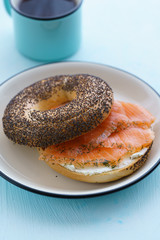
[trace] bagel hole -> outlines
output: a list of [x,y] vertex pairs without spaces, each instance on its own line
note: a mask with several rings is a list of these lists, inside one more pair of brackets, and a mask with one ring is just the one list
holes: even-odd
[[51,97],[45,100],[41,100],[40,102],[35,105],[34,104],[34,109],[40,111],[44,111],[52,109],[55,109],[63,106],[70,102],[76,97],[74,93],[67,94],[66,92],[62,91],[57,94],[55,94]]

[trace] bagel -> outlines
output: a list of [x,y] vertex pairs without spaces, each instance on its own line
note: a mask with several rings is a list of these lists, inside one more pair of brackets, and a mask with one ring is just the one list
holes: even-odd
[[82,168],[83,169],[77,169],[72,165],[64,165],[56,164],[55,165],[53,161],[45,161],[48,165],[50,167],[57,172],[69,178],[80,181],[84,182],[93,183],[103,183],[115,181],[125,177],[132,174],[133,173],[143,166],[147,159],[151,149],[152,145],[152,142],[148,147],[137,153],[129,156],[122,161],[119,165],[114,168],[108,167],[99,168],[95,167],[86,169]]
[[[90,131],[101,123],[109,115],[113,101],[113,92],[109,85],[103,80],[101,78],[85,74],[78,74],[76,75],[63,75],[51,77],[37,82],[24,89],[11,100],[4,111],[3,122],[3,126],[4,132],[9,139],[16,143],[33,147],[38,147],[45,148],[51,145],[58,144],[75,138]],[[57,108],[52,108],[57,105],[62,105]]]
[[150,152],[155,135],[151,127],[155,120],[154,116],[141,106],[135,104],[114,100],[114,102],[109,116],[99,125],[94,129],[87,133],[75,139],[56,145],[50,146],[44,150],[40,148],[38,150],[40,154],[40,160],[42,160],[57,172],[67,177],[84,182],[97,183],[109,182],[117,180],[131,174],[143,166]]

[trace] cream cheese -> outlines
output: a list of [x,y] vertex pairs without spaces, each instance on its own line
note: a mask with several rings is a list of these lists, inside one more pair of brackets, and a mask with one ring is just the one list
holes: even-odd
[[107,172],[123,168],[132,163],[135,159],[140,157],[140,156],[144,155],[148,148],[144,148],[140,151],[135,153],[129,157],[123,159],[123,161],[117,165],[117,166],[113,168],[108,166],[102,167],[84,168],[80,168],[82,169],[77,168],[76,169],[74,165],[61,164],[61,166],[62,166],[71,171],[84,174],[85,175],[90,175],[90,176],[95,174],[99,174],[105,172]]

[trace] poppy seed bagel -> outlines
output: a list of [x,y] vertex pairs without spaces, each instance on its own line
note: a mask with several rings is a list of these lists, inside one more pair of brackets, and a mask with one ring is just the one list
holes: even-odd
[[[45,148],[51,145],[61,143],[81,135],[91,130],[97,126],[109,115],[113,102],[113,92],[109,85],[103,80],[101,78],[85,74],[78,74],[76,75],[61,75],[48,78],[37,82],[24,89],[11,99],[4,112],[3,121],[3,126],[4,132],[10,140],[16,143],[33,147],[40,147]],[[64,104],[61,106],[53,109],[52,106]]]

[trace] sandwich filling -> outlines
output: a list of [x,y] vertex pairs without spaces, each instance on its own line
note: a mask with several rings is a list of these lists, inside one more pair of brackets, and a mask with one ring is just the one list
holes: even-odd
[[102,167],[98,167],[82,168],[77,168],[72,164],[73,165],[66,164],[62,164],[60,165],[71,171],[74,172],[80,173],[86,175],[92,175],[99,174],[115,170],[124,168],[125,167],[126,167],[134,161],[132,160],[134,160],[144,155],[148,149],[149,148],[143,148],[143,149],[138,152],[137,152],[133,154],[129,157],[124,158],[118,165],[114,167],[114,168],[110,166]]
[[96,173],[100,173],[122,168],[132,163],[133,159],[137,158],[145,153],[154,140],[154,133],[150,126],[155,122],[155,118],[143,107],[135,104],[122,102],[116,100],[113,104],[110,114],[99,126],[85,134],[78,137],[76,139],[59,144],[50,146],[45,149],[39,149],[40,155],[40,159],[50,163],[50,165],[58,164],[72,171],[80,172],[86,175],[91,175]]

